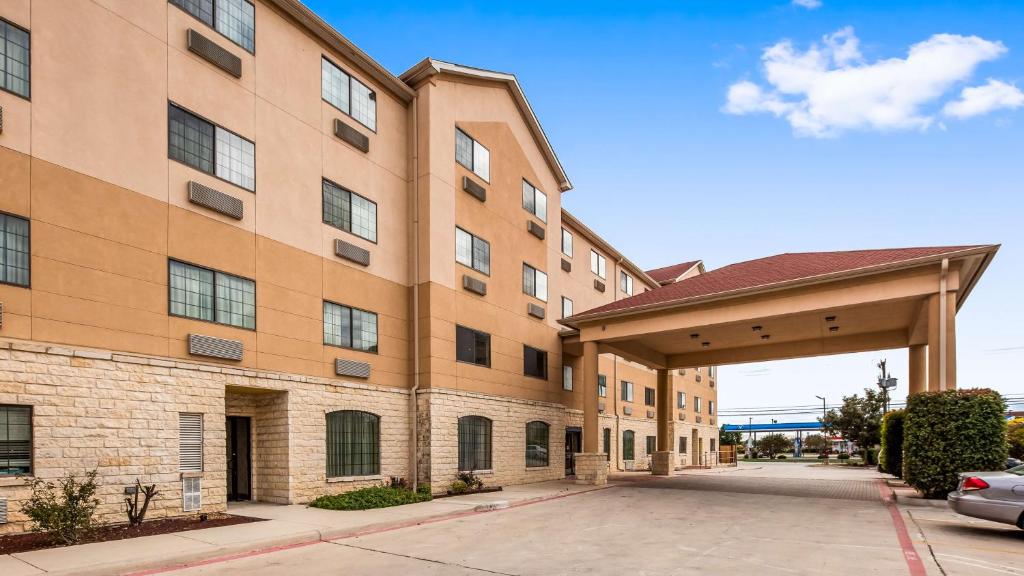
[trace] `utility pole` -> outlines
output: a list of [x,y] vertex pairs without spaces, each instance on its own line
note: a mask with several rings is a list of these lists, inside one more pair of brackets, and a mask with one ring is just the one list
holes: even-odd
[[[830,447],[830,440],[824,433],[822,435],[826,442],[824,450],[825,457],[824,462],[827,466]],[[818,396],[814,396],[822,401],[823,405],[823,409],[822,424],[824,425],[824,420],[827,414],[826,407],[826,398],[822,396]],[[823,427],[821,432],[824,432],[824,427]]]
[[888,412],[889,404],[889,389],[895,389],[897,385],[897,379],[890,376],[890,375],[886,367],[887,362],[886,359],[882,359],[877,365],[881,372],[877,384],[881,391],[883,404],[883,415]]

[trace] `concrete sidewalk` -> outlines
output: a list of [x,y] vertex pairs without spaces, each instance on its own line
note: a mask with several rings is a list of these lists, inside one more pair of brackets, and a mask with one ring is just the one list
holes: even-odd
[[54,575],[102,575],[134,573],[190,564],[213,558],[237,555],[270,548],[293,546],[360,535],[474,514],[476,507],[503,501],[515,507],[608,487],[579,486],[567,481],[554,481],[506,488],[500,492],[444,498],[422,503],[389,508],[361,511],[334,511],[309,508],[303,505],[275,505],[255,503],[240,503],[229,506],[229,513],[266,519],[266,521],[115,541],[87,544],[0,556],[0,575],[15,576],[43,574]]

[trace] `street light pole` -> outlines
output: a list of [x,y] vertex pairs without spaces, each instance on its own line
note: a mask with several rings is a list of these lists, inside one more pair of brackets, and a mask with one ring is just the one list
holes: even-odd
[[[824,450],[825,457],[824,462],[827,466],[828,462],[828,458],[830,447],[830,439],[826,437],[822,433],[822,435],[825,440],[826,444]],[[826,398],[822,396],[814,396],[822,401],[823,407],[822,425],[823,425],[822,431],[824,432],[824,420],[827,414],[826,409]]]

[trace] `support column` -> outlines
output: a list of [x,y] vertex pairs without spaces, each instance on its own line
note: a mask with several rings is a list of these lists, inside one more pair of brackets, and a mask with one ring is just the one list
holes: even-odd
[[657,369],[656,407],[657,423],[657,449],[652,459],[652,474],[657,475],[671,475],[675,469],[675,454],[672,450],[673,444],[671,434],[672,410],[672,378],[670,372],[666,369]]
[[952,390],[956,388],[956,357],[955,326],[956,292],[946,292],[944,306],[940,303],[942,299],[939,293],[928,297],[928,391]]
[[909,347],[909,371],[908,394],[916,394],[927,390],[927,345],[913,345]]
[[601,452],[600,443],[600,431],[598,407],[598,346],[596,342],[582,342],[583,352],[582,368],[583,372],[583,452],[575,454],[576,484],[602,485],[607,483],[608,463],[606,455]]

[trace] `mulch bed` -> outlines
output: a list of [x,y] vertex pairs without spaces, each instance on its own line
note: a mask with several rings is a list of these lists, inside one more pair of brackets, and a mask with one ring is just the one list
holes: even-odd
[[451,492],[450,490],[443,494],[437,494],[433,495],[434,499],[475,494],[498,492],[502,491],[502,487],[485,487],[480,489],[472,490],[456,493]]
[[[129,527],[125,524],[99,526],[80,540],[80,544],[128,539],[145,536],[174,533],[193,530],[240,524],[258,521],[263,519],[223,514],[207,514],[205,521],[195,516],[149,520],[136,527]],[[63,546],[47,533],[35,532],[0,536],[0,554],[10,554]]]

